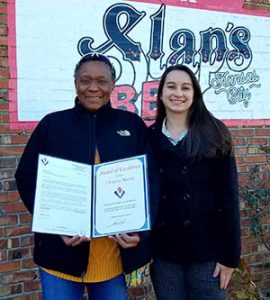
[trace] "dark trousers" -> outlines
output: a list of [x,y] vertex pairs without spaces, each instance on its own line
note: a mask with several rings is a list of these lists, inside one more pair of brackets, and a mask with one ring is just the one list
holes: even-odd
[[199,264],[192,264],[184,266],[157,259],[156,258],[150,268],[151,277],[156,295],[157,300],[225,300],[225,290],[221,290],[219,286],[220,277],[213,278],[213,274],[216,264],[215,262],[211,262]]

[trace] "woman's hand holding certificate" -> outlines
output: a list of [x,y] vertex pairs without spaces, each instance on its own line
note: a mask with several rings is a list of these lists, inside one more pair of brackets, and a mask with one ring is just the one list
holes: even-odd
[[123,233],[121,234],[117,234],[114,236],[110,236],[110,238],[114,240],[121,246],[126,249],[129,248],[131,248],[137,246],[140,241],[140,238],[138,233],[132,233],[126,234],[128,233]]

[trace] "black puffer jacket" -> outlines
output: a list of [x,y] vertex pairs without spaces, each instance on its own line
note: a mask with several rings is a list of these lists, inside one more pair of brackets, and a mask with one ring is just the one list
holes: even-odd
[[[93,114],[85,110],[79,103],[74,108],[49,114],[42,119],[34,131],[26,147],[21,159],[15,176],[19,193],[23,202],[29,211],[33,213],[34,198],[36,182],[38,153],[40,153],[84,163],[93,164],[96,146],[99,152],[101,162],[115,160],[142,154],[147,154],[149,170],[150,186],[150,203],[151,215],[154,220],[157,204],[158,178],[153,159],[146,126],[136,114],[120,110],[113,109],[109,103]],[[84,243],[75,247],[67,247],[58,235],[35,233],[35,239],[34,260],[37,265],[76,276],[81,276],[87,268],[89,253],[89,243]],[[150,253],[147,243],[149,232],[141,232],[141,241],[137,247],[130,249],[121,249],[124,272],[128,273],[150,261]],[[126,130],[129,134],[120,136],[119,132]]]

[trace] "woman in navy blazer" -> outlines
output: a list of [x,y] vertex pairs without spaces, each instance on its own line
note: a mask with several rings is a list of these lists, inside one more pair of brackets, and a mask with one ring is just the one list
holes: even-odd
[[167,68],[161,78],[157,96],[158,114],[156,122],[150,128],[151,137],[156,151],[161,172],[161,197],[158,218],[153,231],[152,238],[155,255],[151,270],[152,279],[156,295],[159,300],[187,299],[200,300],[204,299],[221,300],[225,299],[225,292],[231,277],[234,268],[238,267],[240,255],[240,231],[238,189],[236,164],[232,151],[232,140],[228,128],[208,111],[204,103],[200,86],[193,72],[187,67],[183,65],[177,65]]

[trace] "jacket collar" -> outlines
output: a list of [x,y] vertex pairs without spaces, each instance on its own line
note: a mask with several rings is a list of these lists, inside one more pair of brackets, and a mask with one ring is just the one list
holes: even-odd
[[180,159],[185,157],[182,147],[182,141],[181,141],[176,145],[174,146],[162,132],[162,127],[163,121],[161,120],[157,120],[151,127],[152,131],[153,129],[154,134],[155,144],[159,150],[160,151],[168,152],[166,151],[172,152],[179,156]]
[[79,113],[79,114],[88,115],[101,115],[105,114],[113,109],[112,108],[110,101],[106,104],[101,107],[101,108],[96,111],[91,112],[91,111],[86,110],[80,103],[78,99],[78,97],[76,97],[75,100],[75,108],[74,106],[75,111]]

